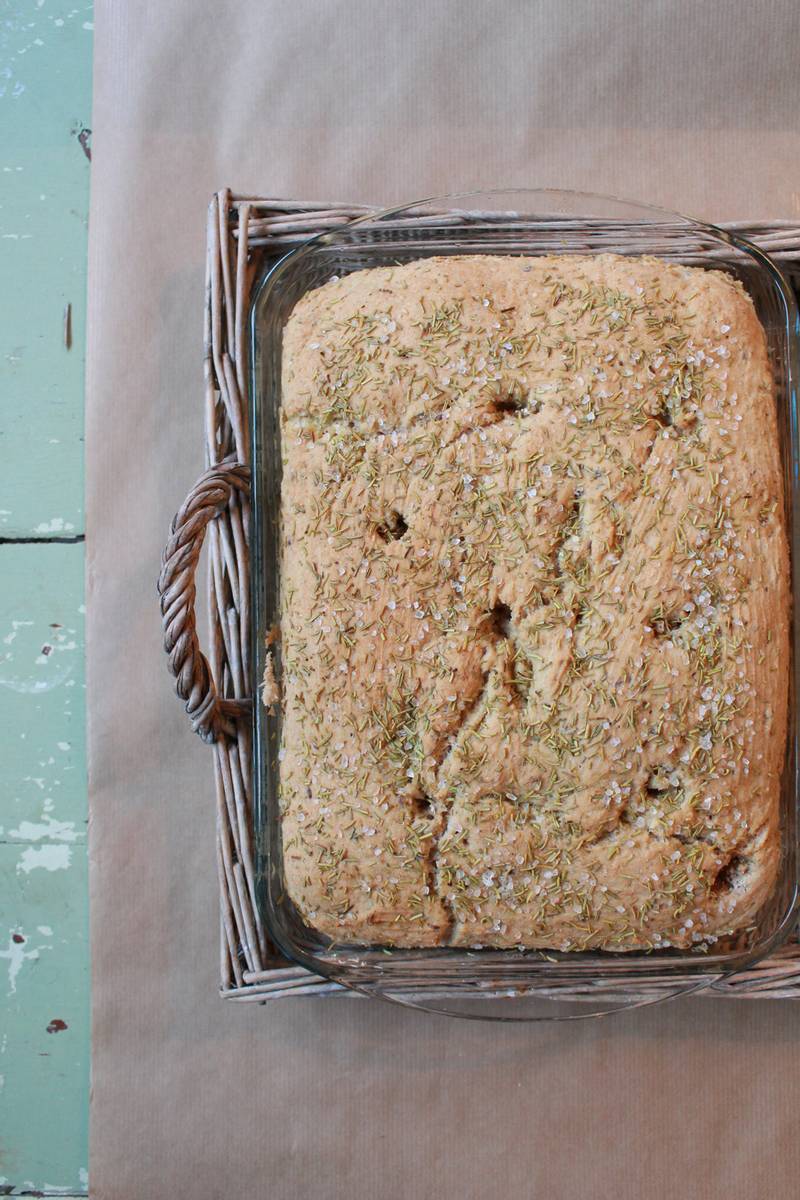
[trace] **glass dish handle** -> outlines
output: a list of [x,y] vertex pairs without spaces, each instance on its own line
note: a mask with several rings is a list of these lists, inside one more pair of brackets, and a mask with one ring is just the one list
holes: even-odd
[[[226,737],[236,737],[236,720],[251,715],[252,699],[243,697],[233,698],[220,696],[212,669],[200,648],[196,630],[195,605],[196,594],[195,575],[205,535],[210,522],[222,516],[236,496],[250,497],[250,469],[231,457],[206,471],[197,481],[173,520],[169,538],[163,554],[162,567],[158,581],[165,647],[178,694],[184,701],[193,728],[205,742],[214,742]],[[221,568],[225,569],[225,553],[220,548]],[[239,598],[234,595],[233,601],[238,610]],[[239,575],[244,564],[239,564]]]

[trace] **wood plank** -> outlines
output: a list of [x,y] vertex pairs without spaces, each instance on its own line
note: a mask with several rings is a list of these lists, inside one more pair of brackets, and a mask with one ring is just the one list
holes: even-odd
[[83,640],[83,545],[0,545],[0,763],[0,1012],[0,1186],[54,1194],[86,1190],[89,1038],[89,984]]
[[[0,291],[0,428],[0,537],[72,535],[83,531],[83,362],[89,163],[84,149],[91,120],[91,6],[58,0],[46,6],[14,5],[5,12],[0,60],[0,251],[4,284]],[[71,304],[72,348],[64,346],[64,309]]]
[[[0,260],[4,284],[0,296],[0,579],[0,921],[0,1194],[86,1195],[87,1187],[89,1020],[82,600],[83,548],[79,545],[5,545],[7,538],[74,539],[83,534],[83,360],[91,100],[92,8],[86,1],[41,0],[6,7],[0,40]],[[70,348],[65,343],[64,312],[70,306]]]
[[0,545],[0,570],[3,582],[0,598],[0,841],[28,843],[55,841],[67,844],[86,839],[86,797],[83,658],[83,545]]
[[43,844],[35,846],[36,858],[29,857],[30,847],[0,844],[0,1006],[4,1013],[0,1035],[0,1188],[54,1192],[61,1188],[86,1192],[88,1101],[86,1073],[89,1051],[87,876],[87,845]]

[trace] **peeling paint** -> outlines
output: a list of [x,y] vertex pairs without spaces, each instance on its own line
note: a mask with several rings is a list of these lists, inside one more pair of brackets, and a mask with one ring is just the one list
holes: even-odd
[[68,821],[59,821],[44,814],[45,818],[44,822],[38,823],[27,821],[21,821],[17,829],[10,830],[8,837],[21,841],[34,842],[46,839],[63,842],[73,842],[78,840],[79,835],[75,829],[75,823]]
[[34,529],[34,533],[45,533],[66,532],[74,530],[75,526],[61,517],[55,517],[50,520],[39,523]]
[[55,673],[50,679],[24,680],[0,677],[0,686],[20,694],[33,694],[50,691],[64,684],[72,674],[72,667],[67,667]]
[[3,643],[10,645],[16,638],[21,628],[33,626],[35,622],[28,620],[12,620],[12,631],[3,638]]
[[8,978],[9,986],[8,997],[16,992],[16,985],[18,976],[23,966],[26,961],[36,961],[39,957],[38,949],[25,950],[10,936],[6,950],[0,950],[0,959],[8,959]]
[[60,844],[37,847],[28,847],[24,849],[16,868],[17,872],[23,872],[27,874],[36,869],[44,869],[48,871],[55,871],[69,868],[71,858],[71,851],[69,846]]
[[91,144],[91,129],[86,128],[82,128],[78,134],[77,139],[87,159],[91,162],[92,157]]
[[[13,648],[0,655],[0,664],[7,664],[0,677],[0,686],[21,694],[35,694],[52,690],[66,683],[73,673],[77,664],[73,660],[72,652],[78,650],[77,629],[70,627],[65,628],[58,624],[51,624],[50,628],[54,631],[46,641],[21,630],[34,629],[36,624],[30,620],[11,620],[12,629],[2,639],[4,644]],[[14,645],[19,636],[22,644]]]

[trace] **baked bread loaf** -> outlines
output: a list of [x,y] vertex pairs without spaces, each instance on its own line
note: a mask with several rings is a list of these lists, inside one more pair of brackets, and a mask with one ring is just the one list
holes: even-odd
[[282,387],[281,814],[286,888],[307,923],[338,942],[422,947],[436,945],[627,950],[703,945],[750,925],[774,886],[780,854],[779,785],[784,755],[788,676],[788,562],[774,396],[764,333],[743,287],[727,275],[646,258],[449,256],[361,272],[330,282],[301,298],[284,330]]

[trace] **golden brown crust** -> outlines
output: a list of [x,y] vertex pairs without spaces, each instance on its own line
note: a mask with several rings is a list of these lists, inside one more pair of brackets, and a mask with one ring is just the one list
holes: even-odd
[[763,332],[743,288],[726,276],[649,259],[463,256],[358,272],[305,295],[285,329],[282,422],[282,826],[288,891],[309,924],[337,940],[417,946],[436,944],[627,949],[706,943],[749,924],[774,885],[779,855],[778,804],[788,689],[788,563],[774,400]]

